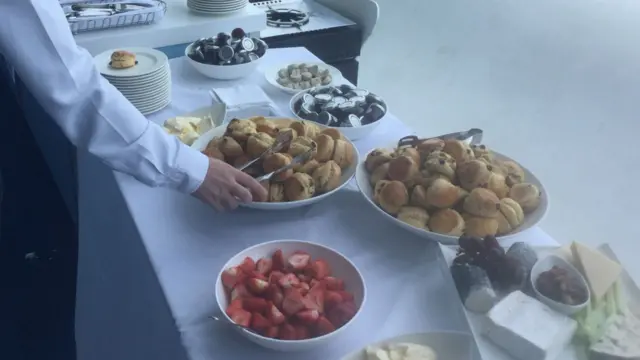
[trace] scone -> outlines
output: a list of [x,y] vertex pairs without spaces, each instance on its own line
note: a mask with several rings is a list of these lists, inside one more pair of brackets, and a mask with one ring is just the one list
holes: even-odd
[[321,164],[315,159],[311,159],[298,168],[297,167],[296,171],[305,173],[311,175]]
[[304,153],[308,151],[313,150],[317,151],[317,144],[310,138],[302,136],[299,136],[292,140],[289,146],[288,152],[291,156],[295,157]]
[[228,136],[224,136],[221,141],[219,148],[220,150],[228,160],[233,159],[240,156],[244,154],[242,146],[233,138]]
[[233,160],[231,164],[232,165],[237,168],[241,167],[246,164],[251,160],[246,154],[243,154],[234,159]]
[[509,197],[517,202],[523,209],[524,213],[528,213],[532,212],[539,206],[541,199],[541,193],[537,186],[533,184],[527,183],[520,183],[512,186],[509,193]]
[[376,184],[376,189],[373,190],[376,195],[376,201],[384,211],[395,216],[401,208],[407,204],[409,199],[407,190],[404,184],[398,181],[385,181],[384,180]]
[[427,211],[420,207],[404,206],[399,211],[397,217],[400,220],[408,224],[421,229],[426,229],[429,218]]
[[442,209],[432,214],[428,221],[428,226],[431,231],[434,232],[446,235],[457,236],[461,236],[465,229],[465,222],[461,215],[456,211],[452,209]]
[[416,148],[410,147],[405,147],[401,148],[398,148],[396,151],[397,156],[406,156],[410,157],[418,166],[421,162],[421,158],[420,154]]
[[428,139],[424,140],[418,144],[416,146],[419,152],[423,155],[427,155],[435,151],[439,151],[443,149],[445,144],[443,140],[438,138],[434,138],[432,139]]
[[423,186],[427,189],[434,181],[438,179],[442,179],[446,180],[450,182],[453,181],[448,177],[440,173],[432,173],[426,169],[424,169],[420,171],[421,178],[418,182],[418,184]]
[[388,176],[391,180],[404,181],[408,180],[414,177],[419,171],[419,167],[417,163],[410,157],[406,155],[400,155],[391,160],[389,164]]
[[478,187],[487,187],[492,173],[488,168],[488,165],[484,162],[480,160],[471,160],[459,165],[456,172],[461,186],[466,190],[470,191]]
[[506,179],[507,185],[511,187],[517,184],[521,183],[525,181],[525,175],[523,170],[518,164],[513,161],[505,161],[500,163],[500,167],[504,170],[503,171],[506,175]]
[[258,119],[253,119],[253,120],[256,125],[256,131],[260,133],[265,133],[271,136],[271,137],[275,137],[277,135],[278,131],[278,127],[271,121],[262,117]]
[[326,128],[320,132],[320,134],[324,134],[329,136],[333,138],[335,140],[344,140],[344,138],[342,134],[338,129],[334,128]]
[[297,131],[291,128],[283,128],[279,129],[279,132],[288,132],[292,135],[291,136],[292,141],[296,139],[298,136],[298,135]]
[[230,133],[230,132],[247,129],[251,129],[256,130],[257,126],[257,123],[248,119],[241,119],[233,118],[227,125],[226,131]]
[[381,180],[387,180],[388,178],[389,162],[382,164],[374,169],[369,178],[371,185],[374,186]]
[[488,179],[487,188],[496,194],[498,198],[502,199],[508,196],[509,190],[510,190],[506,183],[505,177],[499,173],[495,172],[490,172],[489,181]]
[[[256,128],[255,130],[255,125],[251,126],[246,126],[234,129],[229,127],[227,127],[226,135],[236,140],[240,145],[244,147],[249,137],[257,133]],[[248,121],[244,124],[255,124],[251,121],[245,120],[238,120],[241,121]]]
[[[270,173],[290,164],[292,159],[291,157],[286,154],[280,153],[273,153],[264,158],[262,166],[265,173],[266,174]],[[293,175],[293,169],[288,169],[288,170],[278,174],[273,179],[277,181],[282,181]]]
[[510,198],[503,198],[500,202],[500,211],[497,217],[498,223],[498,234],[505,234],[510,232],[516,229],[523,223],[524,219],[524,213],[520,205],[514,200]]
[[128,51],[120,50],[112,53],[111,58],[110,66],[115,69],[125,69],[133,67],[136,65],[136,55]]
[[482,145],[471,145],[471,148],[474,153],[475,158],[481,160],[482,160],[488,163],[491,163],[493,159],[493,156],[491,152],[485,145],[481,144]]
[[262,132],[257,133],[252,135],[248,138],[246,148],[246,153],[250,159],[254,159],[258,157],[274,145],[275,141],[273,137],[266,133]]
[[458,165],[459,165],[474,158],[474,154],[472,150],[469,145],[462,141],[456,140],[445,140],[443,151],[451,155],[455,160]]
[[321,135],[316,136],[315,141],[317,145],[317,152],[315,158],[317,160],[320,162],[325,162],[331,160],[333,156],[335,144],[335,140],[328,135],[324,134],[319,134]]
[[430,207],[427,200],[427,188],[421,185],[417,185],[412,189],[409,203],[410,205],[420,207],[425,209],[429,209]]
[[317,193],[325,193],[333,190],[340,186],[341,182],[341,169],[335,161],[331,160],[317,167],[312,176],[316,189]]
[[316,135],[316,129],[317,129],[311,122],[303,121],[296,121],[291,124],[290,127],[296,131],[298,136],[304,136],[313,139]]
[[342,140],[334,140],[334,151],[332,159],[343,169],[347,168],[353,164],[354,160],[354,150],[352,146],[348,141]]
[[204,149],[202,153],[211,158],[217,159],[222,161],[226,161],[224,155],[220,150],[219,148],[212,146],[208,147]]
[[489,235],[492,236],[496,235],[498,231],[499,223],[497,218],[491,218],[474,216],[470,214],[462,214],[465,222],[465,229],[464,233],[469,236],[478,237],[482,238]]
[[285,193],[284,188],[284,184],[280,182],[273,182],[269,184],[268,195],[268,201],[271,202],[282,202],[286,201]]
[[490,218],[494,217],[498,214],[500,206],[500,199],[491,191],[484,188],[476,188],[471,191],[464,201],[463,206],[464,210],[471,215],[481,217],[485,217]]
[[443,209],[452,207],[466,195],[466,191],[452,184],[448,181],[443,179],[436,179],[426,191],[426,200],[428,206]]
[[379,166],[383,164],[388,162],[393,159],[393,152],[386,149],[375,149],[368,154],[365,163],[365,167],[370,174]]
[[309,175],[304,173],[295,173],[285,180],[284,185],[284,190],[285,196],[288,201],[298,201],[308,199],[312,197],[315,193],[315,186],[313,178]]
[[444,175],[448,179],[453,181],[457,167],[455,160],[452,156],[444,152],[440,151],[435,151],[428,155],[425,159],[423,166],[430,174],[440,174]]

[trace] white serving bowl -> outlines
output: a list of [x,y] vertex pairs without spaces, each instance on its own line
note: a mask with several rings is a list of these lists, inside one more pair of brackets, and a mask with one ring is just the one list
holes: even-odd
[[246,77],[252,74],[258,67],[264,57],[261,57],[257,60],[246,63],[234,65],[214,65],[201,63],[192,59],[187,55],[190,53],[194,43],[192,43],[185,48],[185,56],[187,60],[193,67],[196,71],[209,78],[221,80],[233,80]]
[[[368,153],[362,159],[357,168],[356,175],[357,184],[362,194],[368,202],[386,218],[401,227],[408,230],[413,233],[425,238],[437,241],[446,245],[457,245],[459,237],[455,236],[440,234],[415,227],[408,224],[387,213],[375,203],[373,196],[373,188],[369,182],[370,175],[365,166],[365,163]],[[537,177],[520,163],[517,162],[524,171],[526,182],[536,185],[540,189],[541,195],[541,199],[540,204],[536,210],[531,213],[525,215],[524,222],[515,231],[508,234],[496,236],[499,241],[513,238],[537,225],[544,217],[548,210],[549,204],[548,193]],[[499,160],[505,161],[507,160],[516,161],[508,157],[492,150],[494,157]],[[397,144],[395,143],[385,147],[391,149],[395,148]]]
[[[357,127],[337,127],[348,139],[353,141],[364,138],[371,134],[386,118],[389,111],[387,103],[385,101],[384,106],[386,110],[385,116],[380,119],[379,120],[369,124]],[[299,116],[295,111],[295,103],[305,94],[312,89],[307,89],[299,92],[291,98],[290,103],[290,110],[297,118],[302,120],[306,120]]]
[[[345,139],[353,147],[354,161],[352,165],[342,171],[341,182],[340,186],[333,190],[301,201],[277,202],[255,202],[244,204],[240,204],[240,206],[250,208],[262,210],[285,210],[308,206],[321,201],[329,197],[345,187],[354,176],[360,160],[359,154],[356,148],[349,139]],[[199,151],[204,150],[209,142],[213,139],[217,137],[223,136],[226,130],[226,126],[222,125],[213,129],[199,137],[191,146]],[[266,119],[273,119],[276,121],[298,121],[294,119],[268,118]],[[322,129],[328,128],[325,125],[313,123]]]
[[[472,337],[467,334],[456,332],[431,332],[427,333],[418,333],[401,335],[396,337],[368,345],[374,347],[382,347],[393,344],[404,343],[411,343],[431,347],[436,354],[438,359],[449,360],[467,360],[471,359],[474,343]],[[367,360],[365,349],[361,349],[342,358],[341,360]]]
[[286,68],[291,64],[296,63],[304,63],[310,65],[317,65],[321,69],[328,69],[333,81],[328,85],[334,85],[343,83],[345,81],[340,71],[336,68],[327,64],[319,62],[307,62],[301,61],[299,62],[291,62],[271,67],[264,71],[265,79],[270,85],[286,93],[293,95],[297,94],[300,90],[287,87],[283,86],[277,82],[278,77],[278,73],[281,69]]
[[[591,294],[586,280],[582,274],[570,263],[561,257],[554,255],[549,255],[537,261],[532,269],[530,279],[535,294],[538,300],[555,310],[566,315],[571,316],[584,309],[590,302]],[[541,274],[553,268],[555,266],[564,269],[568,272],[570,280],[575,282],[587,290],[587,298],[584,303],[576,305],[570,305],[558,302],[540,293],[536,285],[537,280]]]
[[222,272],[229,268],[241,264],[246,257],[250,257],[256,261],[261,258],[270,256],[278,249],[282,250],[285,257],[296,251],[304,251],[310,254],[313,259],[324,259],[332,269],[332,275],[343,280],[345,285],[345,289],[353,294],[355,304],[359,307],[356,315],[343,326],[331,333],[315,338],[303,340],[282,340],[265,337],[247,330],[235,327],[244,337],[261,346],[278,351],[291,352],[307,350],[325,345],[340,338],[346,330],[358,317],[366,301],[366,287],[363,276],[354,264],[342,254],[332,249],[319,244],[297,240],[275,240],[250,247],[233,256],[221,269],[216,280],[215,291],[216,300],[223,317],[227,321],[232,322],[225,310],[229,303],[228,298],[221,280]]

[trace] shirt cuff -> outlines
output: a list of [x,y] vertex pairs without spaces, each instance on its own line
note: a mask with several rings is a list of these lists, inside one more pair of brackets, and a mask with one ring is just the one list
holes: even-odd
[[183,175],[184,176],[184,180],[177,190],[186,193],[193,193],[201,186],[206,176],[209,166],[209,161],[208,157],[195,149],[181,143],[180,144],[176,160],[176,166]]

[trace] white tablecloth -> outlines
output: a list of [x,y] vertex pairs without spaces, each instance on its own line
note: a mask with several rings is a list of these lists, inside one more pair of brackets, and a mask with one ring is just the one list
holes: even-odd
[[[86,154],[79,154],[80,199],[80,249],[76,330],[79,360],[118,359],[179,359],[208,360],[225,358],[236,359],[336,359],[372,341],[404,333],[434,330],[463,330],[468,326],[457,299],[442,296],[443,276],[432,269],[440,250],[436,244],[413,235],[380,218],[361,196],[354,184],[318,205],[296,210],[271,213],[242,209],[232,213],[220,214],[192,198],[164,189],[148,188],[126,175],[114,173]],[[269,240],[289,238],[319,242],[334,248],[351,258],[364,274],[368,291],[368,301],[361,315],[342,340],[309,354],[284,355],[259,348],[227,328],[208,320],[207,316],[217,311],[213,293],[217,274],[223,264],[234,254],[251,245]],[[289,95],[270,89],[260,73],[238,82],[227,82],[205,79],[192,70],[183,58],[171,60],[173,83],[173,101],[169,107],[149,118],[160,123],[169,117],[185,113],[209,104],[208,90],[215,86],[234,86],[240,83],[260,83],[279,106],[287,110]],[[389,113],[371,136],[355,143],[362,155],[374,147],[388,144],[412,131]],[[319,60],[303,48],[270,50],[264,61],[265,68],[278,63]],[[535,228],[516,239],[542,246],[554,246],[556,242],[540,229]],[[483,358],[495,358],[487,352]]]

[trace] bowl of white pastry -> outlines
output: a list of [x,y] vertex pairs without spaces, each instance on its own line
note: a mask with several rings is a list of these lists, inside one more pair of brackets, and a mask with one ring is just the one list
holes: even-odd
[[316,86],[321,86],[337,84],[343,81],[342,73],[336,68],[322,62],[314,63],[305,62],[307,63],[291,63],[278,65],[265,70],[265,79],[269,84],[278,89],[289,94],[293,95],[302,90],[309,89]]

